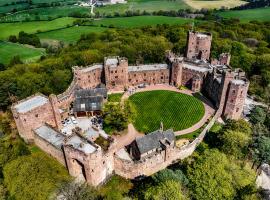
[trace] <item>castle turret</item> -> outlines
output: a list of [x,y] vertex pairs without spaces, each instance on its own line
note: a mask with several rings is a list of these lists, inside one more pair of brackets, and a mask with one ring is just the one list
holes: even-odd
[[105,75],[106,87],[109,89],[115,88],[124,89],[128,84],[128,60],[125,58],[115,57],[111,57],[113,58],[106,58],[104,59]]
[[182,85],[182,74],[183,68],[182,70],[183,66],[183,60],[182,60],[179,58],[178,58],[174,60],[172,64],[171,83],[172,85],[177,86],[177,87]]
[[212,35],[209,33],[201,33],[197,32],[189,31],[187,41],[187,46],[186,57],[189,59],[193,59],[195,58],[203,60],[209,60],[210,56],[211,43],[212,39]]
[[219,64],[221,65],[225,65],[229,66],[231,57],[232,56],[228,53],[222,53],[221,55],[220,53],[219,60]]
[[230,84],[228,89],[228,93],[224,110],[223,115],[226,118],[233,119],[237,120],[241,118],[241,113],[242,115],[243,108],[249,85],[249,82],[245,80],[237,79],[235,79],[230,81]]

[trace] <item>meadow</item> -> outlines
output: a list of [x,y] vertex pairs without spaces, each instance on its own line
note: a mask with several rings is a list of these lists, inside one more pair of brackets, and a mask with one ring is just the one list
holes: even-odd
[[78,40],[79,40],[81,35],[84,34],[86,34],[94,32],[101,32],[107,29],[108,28],[89,26],[74,26],[72,27],[56,30],[37,34],[39,38],[43,40],[45,39],[56,40],[61,41],[65,43],[74,43]]
[[66,17],[70,15],[72,13],[89,14],[90,12],[89,8],[76,6],[71,6],[67,5],[65,6],[50,7],[44,8],[36,8],[34,9],[21,11],[13,14],[2,17],[0,19],[1,22],[8,22],[25,21],[27,18],[30,22],[31,21],[35,20],[37,17],[41,20],[55,19],[57,18]]
[[95,10],[97,11],[106,14],[113,14],[114,12],[123,13],[126,11],[137,11],[137,10],[150,12],[162,10],[167,11],[172,10],[176,10],[190,8],[183,0],[129,0],[128,3],[124,4],[119,4],[108,6],[100,7]]
[[103,25],[108,26],[113,25],[114,27],[125,28],[129,28],[145,26],[151,25],[164,24],[171,24],[169,25],[177,24],[181,24],[190,23],[194,21],[193,19],[182,18],[178,17],[177,17],[157,16],[137,16],[133,17],[129,17],[109,18],[105,18],[101,20],[98,20],[94,21],[94,24],[97,25]]
[[20,56],[21,60],[25,62],[31,62],[36,60],[40,58],[41,55],[45,55],[45,51],[44,49],[40,49],[29,47],[24,45],[0,41],[0,63],[7,64],[8,64],[11,59],[15,56]]
[[6,39],[11,35],[18,35],[19,32],[22,31],[29,33],[37,33],[37,31],[46,31],[53,30],[66,27],[68,25],[72,25],[72,24],[75,19],[73,18],[65,17],[67,18],[61,18],[54,20],[50,21],[46,21],[26,22],[6,23],[0,23],[0,33],[1,31],[0,38],[2,40]]
[[266,7],[268,8],[263,8],[244,10],[235,10],[231,11],[219,12],[217,14],[225,18],[237,18],[244,22],[253,21],[251,20],[266,21],[270,21],[270,7]]
[[222,7],[231,8],[242,5],[242,4],[246,4],[247,2],[239,0],[184,0],[185,3],[189,6],[194,9],[200,9],[204,8],[211,9],[217,8],[218,9]]
[[195,124],[203,117],[204,113],[204,107],[201,101],[194,97],[184,94],[171,91],[158,90],[158,91],[139,92],[131,96],[129,99],[134,105],[137,111],[137,116],[135,120],[134,124],[137,130],[142,132],[147,133],[157,130],[160,126],[160,122],[163,122],[164,129],[169,129],[171,128],[175,131],[182,130],[190,127]]
[[[107,29],[106,27],[111,26],[118,28],[129,28],[145,26],[149,25],[166,24],[183,24],[188,23],[193,21],[192,19],[178,18],[174,17],[158,16],[136,16],[134,17],[112,18],[105,18],[100,20],[96,20],[93,22],[94,26],[77,26],[56,30],[40,33],[37,35],[42,39],[50,39],[62,41],[66,43],[73,43],[77,41],[83,33],[84,34],[85,34],[93,32],[101,32]],[[102,26],[107,26],[105,27],[100,27]]]

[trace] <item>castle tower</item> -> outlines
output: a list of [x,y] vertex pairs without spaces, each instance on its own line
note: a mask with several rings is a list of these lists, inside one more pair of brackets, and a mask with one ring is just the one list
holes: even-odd
[[200,76],[198,74],[196,77],[195,75],[192,79],[192,91],[195,92],[200,92],[201,90],[202,80]]
[[241,118],[241,113],[242,115],[243,108],[245,101],[245,97],[246,97],[249,85],[249,82],[245,80],[235,79],[230,81],[230,84],[228,89],[228,93],[224,110],[223,115],[226,118],[233,119],[237,120]]
[[113,58],[105,58],[104,61],[105,73],[105,77],[106,87],[109,89],[115,88],[124,89],[128,84],[128,60],[125,58],[115,57],[111,57]]
[[234,79],[234,74],[231,70],[227,70],[222,73],[222,77],[221,82],[220,89],[218,97],[217,108],[218,106],[218,112],[221,117],[222,114],[224,109],[226,97],[227,95],[228,88],[230,81]]
[[205,60],[209,60],[210,56],[211,44],[212,39],[212,35],[209,33],[202,33],[191,31],[188,32],[187,44],[186,57],[190,59],[196,58],[198,59]]
[[183,68],[182,70],[183,66],[183,60],[177,59],[175,59],[172,64],[171,82],[171,84],[178,87],[182,85],[182,74]]
[[221,55],[220,53],[219,60],[219,64],[221,65],[225,65],[229,66],[231,57],[230,53],[222,53]]

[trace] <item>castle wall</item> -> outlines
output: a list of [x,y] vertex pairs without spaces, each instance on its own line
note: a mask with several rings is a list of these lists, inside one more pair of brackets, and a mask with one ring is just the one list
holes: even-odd
[[201,33],[190,31],[188,34],[187,44],[187,48],[186,57],[190,59],[195,58],[201,59],[204,60],[209,60],[210,56],[210,52],[211,46],[212,37],[211,34],[207,33]]
[[132,86],[136,86],[136,85],[145,83],[146,84],[153,84],[169,84],[169,69],[161,69],[159,70],[152,70],[138,71],[134,72],[134,71],[128,73],[128,85]]
[[15,108],[12,108],[12,111],[18,131],[21,137],[27,142],[33,142],[34,138],[33,132],[32,130],[36,129],[46,123],[52,126],[52,127],[56,127],[57,126],[55,120],[53,110],[50,101],[47,102],[47,103],[31,110],[29,112],[21,113],[17,112]]
[[183,68],[182,71],[182,85],[186,86],[191,88],[192,84],[192,80],[194,76],[198,76],[202,79],[203,79],[205,75],[204,73],[193,70],[187,68]]
[[58,148],[54,146],[50,143],[46,141],[42,138],[40,137],[36,134],[34,134],[34,141],[37,146],[51,156],[58,160],[62,165],[66,166],[63,150]]
[[228,95],[226,100],[226,104],[224,110],[224,115],[226,118],[233,119],[237,120],[240,119],[243,111],[243,106],[245,102],[245,98],[247,94],[248,88],[249,83],[240,84],[236,84],[232,81],[229,86],[228,90]]
[[172,84],[178,87],[182,85],[182,80],[183,66],[183,62],[176,60],[176,61],[172,63],[172,72],[171,77],[172,75],[171,82]]
[[76,77],[78,81],[77,82],[77,86],[83,89],[94,88],[98,86],[98,85],[102,83],[103,73],[103,65],[95,65],[85,68],[75,68],[74,70],[74,74]]
[[116,88],[123,89],[128,86],[128,62],[126,59],[117,57],[117,59],[116,57],[118,63],[116,64],[111,65],[107,64],[106,66],[106,57],[105,60],[104,64],[105,72],[105,76],[106,86],[109,90],[110,89]]
[[113,156],[112,154],[103,154],[103,152],[100,148],[95,152],[91,154],[86,154],[69,146],[64,145],[64,150],[67,162],[68,172],[69,170],[70,175],[76,177],[78,174],[78,167],[73,163],[76,163],[76,160],[83,164],[85,170],[86,182],[94,186],[100,185],[101,184],[105,182],[108,177],[112,174],[114,169]]

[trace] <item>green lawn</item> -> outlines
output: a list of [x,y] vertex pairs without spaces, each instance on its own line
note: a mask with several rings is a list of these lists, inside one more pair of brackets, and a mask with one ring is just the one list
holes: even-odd
[[73,24],[71,23],[76,19],[72,18],[67,17],[63,18],[60,18],[55,20],[49,21],[26,22],[6,23],[0,23],[0,40],[2,39],[6,39],[11,35],[18,35],[19,32],[22,31],[29,33],[35,33],[39,30],[41,31],[45,31],[57,29],[65,27],[69,24]]
[[111,102],[120,102],[121,100],[122,95],[123,97],[123,93],[117,93],[113,94],[109,94],[108,97],[108,101]]
[[133,17],[129,17],[109,18],[105,18],[101,20],[97,20],[93,23],[96,25],[103,25],[107,26],[112,25],[116,27],[129,28],[145,26],[149,25],[166,24],[183,24],[188,23],[194,21],[193,19],[189,19],[177,17],[157,16],[135,16]]
[[266,7],[268,8],[261,8],[255,9],[231,11],[219,12],[217,14],[225,18],[236,18],[240,19],[240,20],[245,22],[253,20],[264,21],[270,21],[270,7]]
[[136,93],[129,98],[134,105],[138,113],[136,118],[134,124],[137,130],[143,132],[148,133],[160,128],[160,122],[163,122],[164,128],[165,129],[173,128],[174,131],[182,130],[190,127],[199,121],[203,117],[204,113],[204,107],[201,101],[194,97],[184,94],[171,91],[157,90],[159,91],[152,91]]
[[8,64],[9,62],[14,56],[19,55],[22,61],[27,62],[35,61],[35,60],[39,59],[41,55],[45,54],[45,50],[43,49],[39,49],[28,47],[23,45],[6,42],[0,41],[0,63]]
[[183,0],[128,0],[128,3],[124,4],[109,5],[107,6],[97,8],[96,11],[101,12],[99,13],[113,14],[114,12],[123,13],[126,11],[135,11],[140,10],[141,12],[145,10],[145,11],[150,12],[162,10],[166,11],[183,9],[190,8]]
[[80,35],[85,34],[93,32],[101,32],[107,29],[107,28],[100,27],[86,26],[76,26],[72,27],[63,29],[56,30],[42,33],[40,33],[37,35],[41,38],[39,39],[50,39],[55,40],[62,41],[65,43],[73,43],[80,39]]

